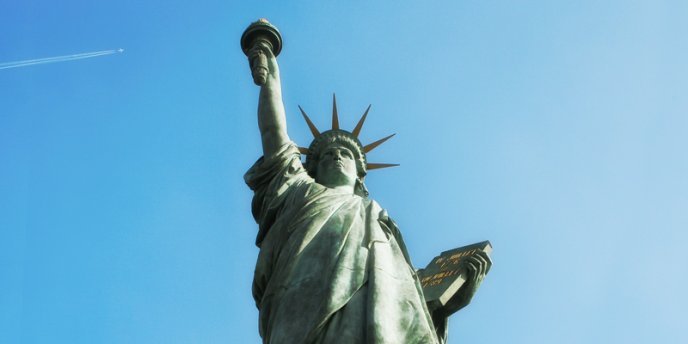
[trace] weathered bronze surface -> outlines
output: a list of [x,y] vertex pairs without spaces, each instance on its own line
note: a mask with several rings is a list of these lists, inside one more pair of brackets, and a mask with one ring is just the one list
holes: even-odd
[[[301,108],[314,139],[308,148],[298,148],[288,136],[282,96],[279,69],[275,56],[279,50],[271,39],[260,39],[244,44],[256,85],[261,85],[258,106],[258,122],[264,155],[245,174],[245,181],[254,192],[252,210],[259,227],[256,243],[260,249],[254,276],[253,295],[260,313],[259,330],[264,343],[442,343],[446,341],[446,314],[432,314],[426,304],[420,279],[412,265],[398,227],[381,206],[369,197],[364,182],[367,170],[395,165],[366,162],[366,153],[387,140],[390,136],[365,146],[357,139],[369,108],[352,132],[340,128],[336,105],[333,101],[332,129],[320,132]],[[474,254],[466,258],[463,275],[467,278],[457,297],[470,301],[490,266],[488,255]],[[301,162],[301,154],[306,154],[306,162]],[[261,27],[274,27],[263,22]]]

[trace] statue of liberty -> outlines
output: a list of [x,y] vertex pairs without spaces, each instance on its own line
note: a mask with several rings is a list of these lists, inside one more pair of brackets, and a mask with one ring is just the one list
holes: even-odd
[[[275,57],[282,38],[276,42],[269,39],[259,40],[245,49],[260,91],[258,106],[258,125],[261,136],[263,155],[245,174],[245,181],[254,192],[252,211],[259,227],[256,243],[260,249],[254,275],[253,295],[259,310],[259,331],[264,343],[391,343],[445,343],[447,316],[431,314],[427,307],[416,271],[412,265],[398,227],[379,204],[369,198],[364,179],[368,170],[395,165],[368,163],[366,154],[388,138],[364,146],[358,138],[368,110],[352,131],[341,130],[335,101],[333,105],[332,129],[320,132],[301,108],[302,113],[314,137],[308,149],[299,148],[288,136],[282,99],[279,68]],[[477,289],[489,266],[488,256],[478,254],[472,257],[466,267],[469,278],[463,291],[466,305]],[[268,22],[256,23],[277,32]],[[301,153],[306,155],[305,163],[301,161]]]

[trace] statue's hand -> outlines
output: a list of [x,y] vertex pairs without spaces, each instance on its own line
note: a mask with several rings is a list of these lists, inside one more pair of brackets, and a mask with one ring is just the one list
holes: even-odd
[[258,41],[249,51],[248,56],[249,64],[255,81],[256,80],[262,80],[257,84],[262,85],[273,85],[275,82],[279,82],[279,71],[275,56],[274,55],[270,46],[266,42]]
[[459,308],[462,308],[469,304],[491,267],[492,262],[489,256],[484,251],[480,251],[464,259],[464,265],[467,275],[467,279],[466,281],[459,291],[461,303]]

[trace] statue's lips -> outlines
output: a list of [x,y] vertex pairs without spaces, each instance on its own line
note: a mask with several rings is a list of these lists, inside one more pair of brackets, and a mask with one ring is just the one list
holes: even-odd
[[342,168],[344,167],[344,163],[340,161],[332,161],[327,164],[330,168]]
[[333,171],[337,171],[337,173],[340,173],[344,171],[345,169],[344,164],[340,162],[332,162],[326,166],[326,169]]

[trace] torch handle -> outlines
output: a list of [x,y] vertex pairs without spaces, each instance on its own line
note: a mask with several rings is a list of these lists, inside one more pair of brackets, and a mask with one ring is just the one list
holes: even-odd
[[[263,51],[259,51],[259,53],[252,57],[250,63],[252,74],[253,79],[255,84],[259,86],[265,85],[268,76],[270,71],[269,70],[267,56]],[[265,45],[268,49],[273,50],[272,44],[266,39],[260,37],[252,42],[252,47],[254,48],[260,44]]]

